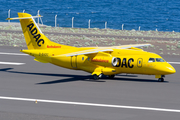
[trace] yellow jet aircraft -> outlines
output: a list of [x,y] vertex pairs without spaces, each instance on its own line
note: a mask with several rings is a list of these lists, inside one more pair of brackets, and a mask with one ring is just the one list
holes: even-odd
[[43,17],[41,16],[33,16],[29,14],[25,13],[18,13],[19,17],[15,18],[7,18],[7,20],[14,20],[19,19],[21,24],[22,29],[26,42],[28,50],[19,50],[22,52],[30,55],[35,57],[35,61],[46,63],[51,63],[55,65],[70,69],[78,70],[82,70],[93,74],[94,79],[100,78],[103,74],[108,76],[113,79],[115,75],[121,73],[136,74],[155,75],[155,78],[159,78],[157,80],[163,82],[165,75],[172,74],[176,72],[176,70],[160,56],[154,53],[151,53],[138,48],[138,47],[148,46],[152,44],[144,44],[126,45],[107,47],[76,47],[59,44],[51,41],[44,35],[33,18]]

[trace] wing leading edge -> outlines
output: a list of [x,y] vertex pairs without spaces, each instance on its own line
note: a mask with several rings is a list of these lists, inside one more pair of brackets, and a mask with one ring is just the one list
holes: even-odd
[[115,47],[121,49],[127,49],[133,47],[138,48],[139,47],[150,46],[152,44],[134,44],[132,45],[128,45],[114,46]]
[[96,53],[101,52],[113,52],[113,49],[126,49],[134,47],[136,48],[139,47],[149,46],[152,44],[136,44],[132,45],[123,45],[119,46],[105,47],[100,47],[96,49],[84,50],[70,53],[59,55],[56,56],[68,56],[66,57],[72,56],[83,55],[87,55]]

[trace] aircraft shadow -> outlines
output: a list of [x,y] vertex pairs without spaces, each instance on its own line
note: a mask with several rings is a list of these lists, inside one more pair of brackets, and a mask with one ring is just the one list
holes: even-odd
[[106,81],[98,80],[94,80],[92,76],[90,75],[82,76],[84,75],[78,75],[62,74],[46,73],[40,73],[26,72],[12,71],[8,71],[14,69],[12,68],[2,68],[4,69],[0,69],[0,71],[12,73],[22,74],[35,75],[49,76],[60,77],[68,77],[67,79],[63,79],[51,81],[46,82],[36,83],[37,84],[51,84],[62,83],[67,82],[80,81],[95,82],[104,82]]
[[[114,79],[110,79],[104,76],[100,79],[98,80],[94,80],[92,76],[90,75],[82,76],[84,75],[78,75],[62,74],[46,73],[40,73],[26,72],[12,71],[8,71],[14,69],[12,68],[2,68],[4,69],[0,69],[0,71],[12,73],[22,74],[35,75],[49,76],[60,77],[68,77],[68,78],[50,81],[38,83],[35,84],[53,84],[62,83],[69,82],[80,81],[95,82],[106,82],[108,80],[123,81],[141,82],[159,82],[156,80],[148,79],[132,78],[124,78],[127,77],[139,77],[136,75],[116,75],[119,76],[123,76],[123,78],[121,77],[115,77]],[[169,81],[166,81],[162,83],[166,83]]]
[[[121,81],[125,81],[138,82],[159,82],[157,80],[147,79],[133,78],[128,78],[122,77],[124,78],[119,78],[115,77],[115,78],[111,80]],[[165,80],[165,82],[166,82],[166,81]]]
[[123,74],[119,74],[115,76],[119,76],[132,77],[138,77],[138,75],[130,74],[125,74],[121,75]]
[[59,76],[64,77],[69,77],[67,79],[63,79],[51,81],[46,82],[36,83],[37,84],[53,84],[62,83],[69,82],[80,81],[95,82],[104,82],[106,81],[98,80],[94,80],[91,75],[82,76],[80,75],[71,75],[59,74]]

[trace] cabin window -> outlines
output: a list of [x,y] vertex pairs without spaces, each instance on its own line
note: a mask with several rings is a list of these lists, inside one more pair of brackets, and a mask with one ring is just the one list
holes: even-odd
[[151,62],[155,62],[155,59],[153,58],[149,58],[149,62],[148,60],[149,64]]
[[82,57],[82,60],[84,60],[84,57]]
[[161,58],[156,58],[156,62],[166,62]]

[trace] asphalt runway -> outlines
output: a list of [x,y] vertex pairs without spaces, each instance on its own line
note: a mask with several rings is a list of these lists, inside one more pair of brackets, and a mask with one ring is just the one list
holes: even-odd
[[[19,53],[20,48],[8,47],[0,46],[0,62],[25,63],[21,65],[4,64],[0,64],[0,119],[3,120],[76,120],[175,120],[180,119],[180,77],[179,73],[180,69],[180,64],[172,64],[176,70],[176,74],[165,76],[165,83],[157,82],[157,80],[154,76],[140,75],[131,75],[121,74],[116,76],[115,79],[108,79],[104,77],[98,81],[93,80],[90,74],[82,71],[78,71],[70,70],[55,66],[51,64],[45,64],[34,61],[33,57],[25,55],[13,55],[1,54],[1,52],[12,53]],[[169,62],[180,62],[180,56],[163,56],[164,59]],[[2,97],[9,97],[12,99],[4,98]]]

